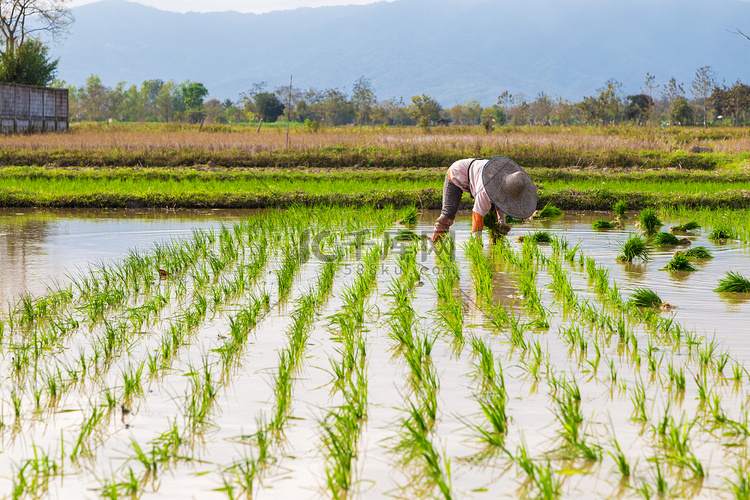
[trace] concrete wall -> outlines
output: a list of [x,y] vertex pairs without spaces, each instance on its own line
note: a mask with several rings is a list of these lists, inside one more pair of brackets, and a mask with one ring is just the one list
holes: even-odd
[[50,131],[64,131],[68,129],[68,90],[9,83],[0,83],[0,132],[5,133],[45,132]]

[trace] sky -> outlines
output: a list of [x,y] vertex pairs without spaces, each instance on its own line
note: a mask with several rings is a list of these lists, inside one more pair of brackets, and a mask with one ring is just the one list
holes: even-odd
[[[130,0],[163,10],[178,12],[199,12],[236,11],[246,13],[262,13],[277,10],[285,10],[303,7],[313,7],[343,5],[360,5],[372,3],[379,0]],[[101,0],[71,0],[68,7],[75,7]]]

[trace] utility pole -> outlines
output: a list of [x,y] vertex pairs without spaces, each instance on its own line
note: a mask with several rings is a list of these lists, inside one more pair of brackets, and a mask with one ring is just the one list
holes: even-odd
[[286,149],[289,150],[289,137],[290,117],[290,113],[292,94],[292,89],[293,75],[290,75],[290,84],[288,93],[287,112],[287,120],[286,143]]

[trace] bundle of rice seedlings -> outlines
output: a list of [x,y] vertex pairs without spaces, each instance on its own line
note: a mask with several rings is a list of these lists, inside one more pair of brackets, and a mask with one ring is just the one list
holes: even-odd
[[539,231],[525,235],[518,236],[516,240],[517,242],[531,241],[537,243],[549,243],[552,241],[552,237],[549,232],[545,231]]
[[720,280],[718,287],[713,291],[720,292],[750,293],[750,281],[739,273],[731,271],[727,271],[725,277]]
[[653,239],[653,243],[660,245],[676,245],[679,243],[679,239],[674,235],[670,233],[664,232],[658,232]]
[[416,207],[408,207],[405,212],[402,218],[399,222],[406,225],[412,225],[417,224],[418,220],[418,212]]
[[505,221],[507,224],[516,223],[521,223],[525,220],[521,219],[518,219],[508,215],[505,216]]
[[676,252],[672,258],[667,264],[664,269],[670,271],[695,271],[696,269],[689,261],[687,256],[682,252]]
[[419,235],[413,231],[406,229],[401,229],[398,233],[394,238],[394,240],[399,241],[418,241],[423,238],[423,235]]
[[735,233],[731,230],[727,228],[716,228],[709,234],[708,238],[712,240],[719,240],[736,239]]
[[640,235],[632,234],[620,247],[620,253],[617,257],[617,260],[625,262],[631,262],[636,259],[647,261],[649,258],[649,250],[644,239]]
[[613,211],[621,218],[626,218],[625,213],[627,210],[627,204],[628,203],[623,200],[618,200],[613,206]]
[[594,221],[592,227],[597,230],[602,229],[611,229],[617,227],[617,224],[606,220],[599,219]]
[[684,252],[685,256],[689,258],[698,259],[707,259],[714,258],[710,252],[706,247],[702,246],[698,246],[689,249]]
[[493,210],[484,216],[484,225],[488,230],[490,237],[491,241],[494,242],[498,241],[501,237],[506,235],[510,230],[510,226],[504,223],[499,223],[496,212]]
[[550,203],[547,204],[533,216],[536,218],[548,218],[557,217],[563,215],[563,211]]
[[642,210],[638,217],[638,221],[641,228],[648,234],[654,234],[658,228],[662,226],[663,224],[656,213],[654,209],[649,208]]
[[636,288],[631,296],[629,303],[637,307],[652,308],[660,307],[663,302],[655,291],[645,288]]
[[696,221],[690,221],[681,225],[671,226],[670,229],[671,232],[687,232],[692,231],[701,227]]

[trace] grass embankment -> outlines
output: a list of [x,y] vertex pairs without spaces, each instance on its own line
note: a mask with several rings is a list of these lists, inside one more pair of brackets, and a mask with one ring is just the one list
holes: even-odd
[[[402,171],[386,170],[355,170],[327,172],[306,170],[294,171],[255,169],[231,170],[109,168],[105,169],[70,169],[30,167],[0,168],[0,206],[91,207],[179,207],[256,208],[282,206],[293,204],[309,205],[316,204],[417,206],[423,208],[437,208],[441,206],[443,170]],[[528,169],[538,186],[540,206],[549,202],[565,209],[610,209],[617,200],[626,199],[630,210],[648,206],[683,207],[745,207],[750,199],[750,176],[743,174],[716,175],[694,172],[608,172],[550,171],[546,169]],[[467,195],[463,201],[466,208],[472,204]]]
[[[427,134],[416,128],[344,127],[311,134],[303,127],[292,127],[287,149],[285,130],[277,127],[256,132],[252,127],[222,126],[199,128],[172,124],[75,125],[70,133],[53,135],[7,136],[0,138],[0,179],[0,206],[112,207],[133,206],[162,207],[271,207],[291,204],[412,205],[424,208],[439,208],[444,171],[451,162],[463,157],[509,156],[525,166],[539,187],[539,205],[551,202],[563,208],[609,209],[617,200],[626,197],[632,210],[646,206],[745,207],[750,199],[750,175],[746,175],[750,133],[740,129],[565,128],[557,127],[500,128],[490,135],[475,127],[444,127]],[[707,153],[687,152],[695,144],[713,149]]]

